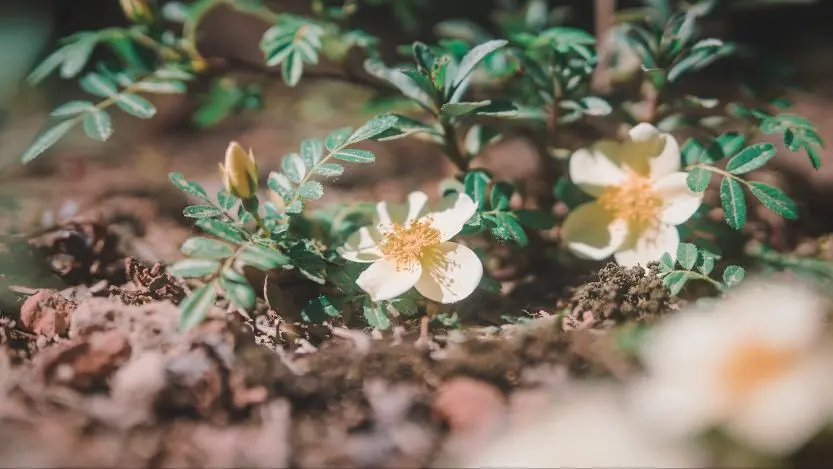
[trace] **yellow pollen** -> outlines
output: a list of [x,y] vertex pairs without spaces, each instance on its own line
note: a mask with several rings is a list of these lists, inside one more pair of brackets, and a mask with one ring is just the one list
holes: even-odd
[[430,225],[429,221],[421,220],[406,226],[394,223],[386,234],[380,248],[383,255],[395,264],[398,270],[407,269],[419,262],[426,253],[427,249],[440,243],[440,231]]
[[732,398],[738,400],[743,400],[753,391],[762,385],[782,375],[794,366],[798,355],[794,349],[776,348],[754,341],[750,341],[734,349],[725,363],[721,371],[722,382]]
[[625,220],[632,224],[643,225],[651,224],[656,220],[662,204],[660,198],[653,193],[651,180],[632,173],[621,185],[608,187],[600,196],[597,201],[604,209],[613,214],[616,218]]

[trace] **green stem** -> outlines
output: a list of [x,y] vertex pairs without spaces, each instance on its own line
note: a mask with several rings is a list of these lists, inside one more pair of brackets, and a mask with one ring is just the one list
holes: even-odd
[[456,131],[451,123],[447,120],[441,118],[441,122],[446,153],[450,160],[457,166],[460,171],[465,172],[469,169],[469,162],[460,150],[457,138]]
[[735,175],[714,166],[701,163],[697,163],[692,165],[687,166],[686,169],[688,171],[695,168],[703,169],[723,176],[737,181],[747,186],[750,184],[747,181]]
[[719,288],[723,287],[721,283],[713,279],[708,276],[692,271],[686,271],[691,278],[703,280],[708,282]]

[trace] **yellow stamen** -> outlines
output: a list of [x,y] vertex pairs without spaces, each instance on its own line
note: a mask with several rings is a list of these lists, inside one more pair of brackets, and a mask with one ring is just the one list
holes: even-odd
[[394,263],[398,270],[408,269],[420,261],[425,254],[427,249],[440,243],[440,232],[431,225],[429,221],[421,220],[406,226],[394,223],[386,234],[380,248],[383,255]]
[[734,399],[741,400],[746,399],[750,392],[762,385],[781,376],[793,367],[797,359],[798,353],[794,350],[782,348],[776,348],[759,342],[751,341],[743,344],[733,350],[723,367],[721,377],[725,387]]
[[662,204],[661,199],[653,193],[651,181],[637,174],[631,174],[621,185],[608,187],[598,199],[598,203],[606,210],[613,214],[616,218],[625,220],[632,224],[643,226],[652,224],[656,220]]

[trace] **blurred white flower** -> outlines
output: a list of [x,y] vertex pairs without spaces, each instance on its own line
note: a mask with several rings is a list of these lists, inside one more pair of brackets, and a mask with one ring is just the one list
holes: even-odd
[[789,453],[817,433],[829,420],[833,406],[833,352],[825,334],[825,301],[802,283],[748,282],[708,311],[697,308],[682,312],[666,321],[645,344],[643,356],[647,374],[631,391],[635,412],[645,421],[669,436],[688,437],[719,425],[736,441],[770,454]]
[[630,419],[621,402],[621,395],[613,386],[584,384],[565,390],[565,396],[558,395],[558,404],[543,416],[538,423],[510,429],[501,437],[484,448],[478,448],[459,467],[700,467],[704,467],[707,462],[699,448],[658,439],[647,433]]
[[687,173],[681,171],[680,146],[671,134],[662,133],[650,124],[642,123],[630,130],[628,139],[622,143],[603,139],[589,149],[580,149],[573,154],[569,163],[570,177],[577,186],[590,195],[596,197],[595,201],[581,205],[570,212],[562,227],[562,237],[570,250],[580,256],[598,260],[614,255],[617,263],[624,266],[645,265],[650,262],[659,260],[664,252],[675,254],[680,240],[676,226],[688,220],[701,205],[703,195],[692,192],[686,184]]
[[427,194],[418,191],[408,194],[408,205],[378,203],[376,209],[376,222],[374,226],[360,228],[338,251],[345,258],[351,261],[373,263],[355,281],[375,301],[395,298],[414,287],[425,297],[441,303],[451,303],[464,299],[474,291],[482,278],[483,268],[478,256],[470,249],[460,244],[448,241],[462,230],[463,226],[475,212],[477,206],[467,194],[457,193],[444,197],[431,213],[426,210]]

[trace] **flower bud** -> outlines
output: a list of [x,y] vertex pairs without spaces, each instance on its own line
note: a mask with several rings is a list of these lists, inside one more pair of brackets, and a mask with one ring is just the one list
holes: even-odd
[[149,4],[149,0],[119,0],[122,9],[127,18],[134,23],[144,23],[144,24],[152,22],[154,17],[152,8]]
[[221,174],[225,188],[232,194],[242,199],[250,199],[255,193],[258,186],[258,167],[251,150],[247,153],[237,142],[233,141],[228,146],[225,157],[225,165],[219,164]]

